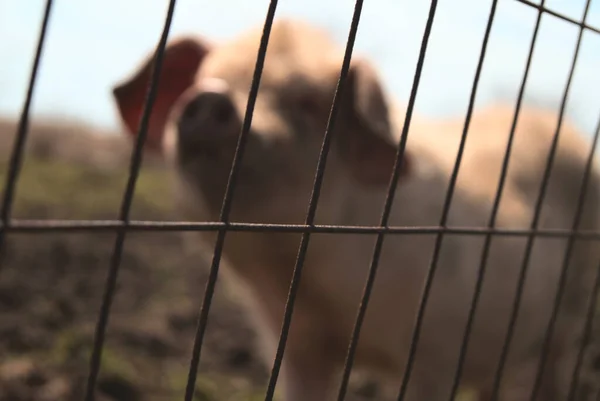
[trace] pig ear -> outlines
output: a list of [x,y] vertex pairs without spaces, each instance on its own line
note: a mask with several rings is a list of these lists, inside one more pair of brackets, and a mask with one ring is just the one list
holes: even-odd
[[[357,59],[351,64],[344,90],[341,117],[346,121],[342,125],[346,127],[341,134],[339,140],[342,159],[347,166],[350,172],[359,183],[369,186],[387,186],[390,179],[398,148],[392,128],[392,118],[386,95],[375,71],[365,60]],[[406,151],[402,159],[401,177],[408,173],[409,155]]]
[[[159,78],[157,95],[152,108],[145,145],[148,150],[160,152],[166,122],[170,109],[182,93],[193,84],[196,73],[209,49],[207,44],[197,39],[187,37],[171,41],[165,48],[160,76]],[[156,57],[152,55],[146,59],[138,69],[128,78],[114,87],[112,93],[121,117],[129,134],[133,137],[137,135],[141,118],[144,108]]]

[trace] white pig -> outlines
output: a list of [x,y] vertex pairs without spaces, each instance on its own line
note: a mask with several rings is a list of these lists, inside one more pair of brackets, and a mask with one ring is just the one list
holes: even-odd
[[[233,200],[230,221],[304,225],[317,162],[344,53],[323,30],[300,21],[282,18],[273,25],[259,92]],[[199,221],[217,221],[246,105],[262,30],[262,26],[221,44],[193,36],[176,38],[167,44],[160,82],[146,141],[147,150],[163,154],[175,174],[175,190],[185,217]],[[319,233],[311,237],[284,358],[282,375],[284,401],[324,401],[335,394],[373,251],[375,235]],[[365,57],[354,55],[337,116],[315,223],[338,225],[378,225],[406,113],[388,95],[374,67]],[[387,235],[354,364],[398,386],[405,372],[408,352],[425,277],[430,265],[436,234],[400,234]],[[484,235],[447,234],[444,238],[412,372],[406,400],[448,400],[483,249]],[[300,238],[299,233],[231,232],[226,235],[223,272],[231,280],[239,281],[247,295],[246,303],[264,345],[266,364],[272,363]],[[438,226],[450,176],[455,161],[465,117],[432,122],[415,116],[412,122],[389,226]],[[481,400],[487,399],[507,330],[527,237],[498,236],[492,240],[483,286],[460,384],[479,390]],[[567,237],[537,237],[532,250],[523,296],[501,391],[502,400],[528,400],[564,259]],[[488,223],[514,111],[513,105],[496,105],[474,112],[447,224],[452,227],[485,227]],[[525,107],[519,118],[511,161],[496,224],[501,229],[528,229],[550,146],[557,124],[557,113]],[[576,239],[564,299],[553,338],[540,393],[543,400],[557,400],[566,395],[593,278],[600,259],[597,242]],[[568,121],[564,122],[540,221],[540,228],[571,229],[590,145]],[[152,57],[148,57],[112,92],[129,135],[136,135],[150,77]],[[589,182],[581,229],[598,230],[600,175],[595,164]],[[214,244],[215,232],[200,233],[199,244]]]

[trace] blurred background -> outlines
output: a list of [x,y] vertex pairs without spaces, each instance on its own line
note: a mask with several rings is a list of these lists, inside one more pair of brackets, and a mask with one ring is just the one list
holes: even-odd
[[[162,28],[168,2],[164,0],[88,1],[75,2],[62,0],[55,3],[33,108],[34,116],[53,114],[86,120],[108,129],[117,129],[119,125],[109,94],[109,88],[155,47]],[[466,105],[490,6],[490,0],[441,0],[439,4],[430,44],[418,102],[418,111],[433,116],[463,113]],[[356,51],[369,56],[377,64],[393,94],[401,99],[407,98],[429,6],[429,1],[370,0],[364,3],[356,47]],[[478,98],[479,103],[497,99],[514,99],[521,78],[537,10],[513,0],[503,0],[499,2]],[[0,112],[10,116],[18,112],[22,105],[45,0],[18,1],[2,0],[0,12],[0,51],[4,60],[0,66]],[[268,0],[225,0],[221,1],[179,0],[170,35],[193,33],[215,40],[224,40],[264,21]],[[561,96],[577,37],[579,27],[546,14],[543,18],[526,95],[548,104],[555,104]],[[570,99],[570,109],[588,130],[594,125],[600,103],[596,88],[600,87],[600,52],[600,34],[585,32]],[[276,15],[300,17],[324,26],[343,44],[347,36],[354,4],[351,0],[281,0]],[[546,6],[577,20],[582,18],[585,0],[547,0]],[[587,23],[600,26],[600,2],[592,2]]]
[[[131,145],[124,136],[111,96],[111,87],[126,76],[157,44],[168,4],[167,0],[55,0],[32,106],[30,136],[12,217],[19,218],[116,219],[126,180]],[[8,236],[0,273],[0,400],[82,400],[92,336],[114,240],[113,234],[13,234]],[[184,233],[135,233],[128,235],[97,393],[99,400],[182,400],[198,307],[207,274],[197,249],[187,247]],[[491,0],[440,0],[416,104],[416,112],[427,117],[461,116],[466,111]],[[236,305],[235,295],[218,286],[201,362],[197,400],[262,399],[269,366],[264,366],[255,355],[253,334]],[[365,0],[354,54],[367,55],[379,69],[390,93],[402,102],[408,98],[430,3],[425,0]],[[0,0],[0,182],[4,182],[16,122],[23,104],[45,4],[44,0]],[[477,106],[516,99],[538,10],[513,0],[500,0],[477,96]],[[525,99],[558,110],[575,48],[579,27],[546,14],[542,20]],[[183,34],[202,35],[214,41],[226,40],[265,21],[267,0],[178,0],[170,37]],[[590,138],[600,115],[600,34],[585,31],[568,103],[567,114]],[[280,0],[276,17],[298,17],[326,27],[343,46],[354,8],[353,0]],[[160,162],[146,157],[137,187],[132,219],[176,219],[168,193],[168,178]],[[576,20],[582,19],[585,0],[547,0],[545,6]],[[367,399],[378,394],[368,380],[358,377],[353,385],[352,397]],[[593,3],[589,12],[587,24],[600,27],[600,1]]]

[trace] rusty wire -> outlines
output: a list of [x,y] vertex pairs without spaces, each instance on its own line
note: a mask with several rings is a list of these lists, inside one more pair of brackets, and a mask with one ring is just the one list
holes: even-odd
[[[529,74],[538,33],[543,13],[542,12],[546,0],[541,0],[541,2],[532,36],[525,68],[518,95],[510,131],[503,160],[499,179],[495,197],[487,227],[493,229],[496,225],[496,221],[499,210],[508,169],[516,128],[527,81]],[[484,243],[477,275],[477,278],[465,329],[463,340],[460,350],[458,362],[450,399],[453,399],[459,387],[464,362],[467,352],[468,344],[485,274],[486,266],[493,236],[491,232],[485,235]]]
[[[424,32],[411,91],[405,119],[397,153],[380,222],[380,227],[387,227],[390,216],[402,165],[405,150],[413,111],[415,103],[429,40],[437,8],[437,0],[432,0]],[[338,401],[343,401],[346,394],[352,367],[361,329],[376,276],[379,261],[385,238],[385,232],[378,233],[368,274],[353,330],[343,371],[342,378],[338,394]]]
[[[314,222],[330,146],[337,113],[341,103],[341,97],[350,67],[351,58],[362,10],[363,0],[356,0],[349,33],[337,86],[335,92],[317,164],[313,188],[310,198],[305,222],[306,226],[312,226]],[[299,286],[304,263],[310,240],[311,231],[306,231],[302,235],[285,307],[283,321],[272,370],[268,384],[265,401],[271,401],[273,398],[278,376],[281,368],[286,342],[291,322],[295,300]]]
[[7,227],[9,223],[19,173],[22,166],[23,159],[29,124],[30,110],[37,77],[49,22],[52,8],[53,0],[47,0],[45,8],[34,59],[27,90],[25,100],[18,124],[15,140],[8,168],[9,168],[4,187],[2,204],[0,212],[0,216],[2,223],[2,227],[0,227],[0,252],[3,247]]
[[119,219],[124,223],[117,231],[114,248],[111,258],[99,315],[96,327],[86,390],[85,401],[94,401],[96,383],[100,369],[103,346],[111,308],[113,300],[127,232],[127,227],[136,184],[143,157],[143,147],[149,126],[151,112],[158,93],[158,83],[162,66],[162,61],[174,12],[176,0],[170,0],[162,33],[156,51],[151,76],[151,83],[148,90],[131,160],[130,171],[121,206]]
[[[540,389],[543,374],[549,351],[551,338],[554,332],[555,326],[567,279],[568,268],[571,258],[575,241],[574,237],[570,236],[567,240],[567,244],[564,256],[556,295],[551,315],[545,333],[539,362],[532,392],[530,398],[531,401],[535,400]],[[539,209],[541,209],[544,195],[548,184],[550,172],[555,154],[556,154],[560,132],[562,125],[568,97],[580,49],[584,31],[583,26],[587,20],[592,0],[586,0],[585,7],[582,19],[582,24],[579,28],[578,36],[571,66],[560,109],[559,119],[557,125],[556,131],[547,163],[540,191],[540,198]],[[573,217],[572,230],[574,231],[578,228],[581,222],[590,176],[593,165],[593,159],[596,149],[592,147],[583,176],[574,218]],[[597,138],[594,138],[593,143],[597,143]]]
[[235,232],[321,233],[374,235],[382,233],[394,235],[430,235],[442,232],[448,235],[458,235],[477,236],[491,234],[495,236],[508,236],[519,237],[532,235],[545,238],[560,238],[572,236],[582,239],[595,240],[600,240],[600,230],[540,229],[529,229],[495,228],[464,226],[382,226],[327,225],[319,224],[310,225],[302,224],[284,224],[233,222],[191,222],[140,220],[130,220],[126,222],[118,220],[41,220],[17,219],[10,222],[4,229],[11,234],[40,234],[52,232],[113,232],[125,226],[128,231],[160,232],[213,231],[225,230]]
[[[573,400],[577,386],[580,372],[585,350],[589,343],[592,331],[592,325],[597,309],[597,301],[600,289],[600,265],[599,265],[590,298],[590,303],[587,309],[582,339],[577,356],[571,379],[568,395],[568,400]],[[589,176],[600,136],[600,119],[596,128],[587,162],[585,175],[583,179],[581,193],[586,192],[589,180]]]
[[[271,0],[267,12],[253,76],[243,123],[237,144],[224,196],[222,209],[220,215],[220,221],[226,224],[229,220],[229,215],[233,199],[233,193],[247,138],[251,125],[253,113],[258,92],[271,29],[274,19],[277,6],[277,0]],[[219,230],[204,296],[200,311],[193,349],[185,395],[185,401],[193,401],[197,371],[199,363],[202,343],[208,320],[208,316],[217,280],[221,257],[227,231],[227,225]]]
[[[311,233],[363,234],[378,235],[349,345],[338,395],[339,401],[344,399],[362,323],[376,275],[378,262],[385,235],[420,234],[437,236],[414,328],[407,366],[398,396],[401,401],[406,393],[419,339],[420,330],[444,235],[484,235],[485,239],[474,292],[462,342],[450,400],[458,388],[474,315],[476,310],[492,236],[521,236],[527,238],[527,246],[521,269],[512,313],[494,384],[493,398],[497,395],[516,320],[531,250],[535,237],[553,237],[568,238],[557,295],[545,338],[532,398],[537,394],[544,366],[547,350],[564,288],[566,272],[575,239],[600,240],[600,231],[579,230],[579,221],[600,129],[599,121],[582,181],[578,205],[572,229],[538,229],[538,224],[561,127],[568,95],[584,30],[600,33],[600,29],[587,24],[586,20],[591,0],[587,1],[582,21],[578,21],[545,7],[544,0],[539,5],[527,0],[514,0],[539,10],[521,85],[492,210],[487,227],[451,227],[446,224],[475,101],[478,84],[498,0],[493,0],[478,62],[456,161],[450,179],[439,227],[394,227],[387,224],[391,210],[424,60],[438,0],[432,0],[424,34],[398,151],[379,226],[349,226],[315,225],[314,220],[337,110],[349,68],[363,1],[356,0],[344,57],[316,170],[313,189],[309,202],[305,224],[259,224],[230,222],[229,217],[237,177],[251,123],[270,34],[277,6],[277,0],[271,0],[266,16],[245,115],[229,177],[218,222],[176,222],[132,221],[129,216],[143,154],[143,148],[153,104],[156,97],[162,62],[176,1],[170,0],[162,32],[156,50],[151,78],[131,162],[118,220],[89,221],[45,220],[11,220],[11,212],[27,137],[30,109],[49,22],[52,0],[47,0],[24,105],[21,113],[4,188],[2,206],[0,210],[0,252],[6,234],[93,231],[116,232],[116,237],[97,323],[89,369],[85,400],[93,401],[107,325],[121,261],[126,234],[131,231],[218,231],[208,280],[199,313],[185,396],[186,401],[192,401],[202,345],[227,231],[284,232],[302,234],[285,308],[279,341],[265,397],[266,401],[272,400],[282,362],[296,295]],[[562,99],[556,132],[550,149],[533,219],[528,229],[502,229],[494,227],[509,162],[512,143],[542,14],[547,14],[578,26],[579,34],[567,82]],[[596,309],[595,298],[600,290],[600,266],[585,321],[584,334],[569,389],[569,400],[573,396]]]
[[531,1],[527,0],[514,0],[520,3],[536,9],[540,12],[548,14],[553,16],[559,19],[577,26],[583,29],[591,31],[600,34],[600,28],[588,24],[584,21],[578,21],[567,16],[561,13],[555,11],[551,9],[545,7],[543,2],[539,5]]
[[[556,153],[568,97],[579,53],[582,38],[591,0],[587,0],[582,23],[579,26],[579,33],[567,81],[562,98],[556,130],[553,139],[548,155],[545,169],[535,206],[530,228],[535,229],[538,225],[554,159]],[[514,334],[516,321],[518,316],[527,271],[535,239],[534,234],[527,237],[526,248],[521,267],[517,286],[517,290],[508,328],[494,382],[492,396],[493,401],[497,400],[499,396],[499,390],[511,343]],[[569,261],[574,238],[570,236],[565,253],[564,265],[561,272],[556,299],[548,326],[548,331],[544,339],[542,349],[543,349],[530,400],[534,401],[541,384],[543,368],[546,360],[544,353],[548,350],[555,320],[557,316],[566,276],[566,268]],[[577,229],[585,196],[586,183],[583,181],[578,204],[573,223],[573,231]],[[591,170],[591,163],[586,167]],[[586,170],[584,176],[589,175]]]
[[[446,226],[449,214],[451,204],[468,134],[471,119],[476,97],[478,85],[485,58],[489,38],[495,15],[498,0],[492,0],[490,11],[475,75],[464,125],[463,131],[461,135],[459,146],[455,163],[451,174],[440,222],[441,227]],[[403,400],[406,395],[411,374],[414,363],[425,312],[430,293],[437,268],[444,236],[443,231],[437,234],[433,252],[417,314],[409,351],[407,364],[398,396],[399,401]],[[454,394],[456,389],[452,389]]]

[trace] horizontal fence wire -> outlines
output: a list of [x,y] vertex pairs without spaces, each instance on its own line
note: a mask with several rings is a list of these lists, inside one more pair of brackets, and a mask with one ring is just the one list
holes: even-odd
[[527,0],[513,0],[520,3],[536,9],[539,11],[555,17],[566,22],[576,25],[583,29],[588,30],[600,34],[600,28],[588,24],[584,21],[578,21],[567,16],[561,13],[555,11],[551,9],[547,8],[542,4],[539,5],[531,1]]
[[[199,313],[185,396],[186,401],[192,401],[202,345],[227,231],[298,233],[302,234],[284,313],[279,341],[265,397],[266,401],[272,400],[280,370],[305,257],[312,233],[378,235],[348,350],[338,396],[339,401],[344,398],[363,319],[366,311],[385,235],[436,235],[436,242],[415,323],[406,370],[398,396],[401,401],[406,393],[419,339],[420,330],[444,235],[484,235],[485,239],[478,276],[459,357],[452,395],[457,389],[491,242],[493,236],[513,236],[526,237],[528,242],[520,273],[511,318],[494,383],[493,399],[496,400],[518,312],[525,275],[534,238],[543,237],[568,238],[559,288],[544,343],[546,349],[552,332],[574,239],[600,241],[600,231],[578,230],[579,220],[594,151],[591,151],[582,184],[578,208],[572,229],[537,229],[538,221],[555,152],[582,36],[584,30],[600,33],[600,28],[589,25],[586,19],[591,1],[587,0],[583,21],[578,21],[545,7],[544,0],[539,5],[527,0],[513,0],[539,11],[507,145],[493,208],[487,227],[449,227],[446,223],[468,131],[479,79],[498,0],[493,0],[472,89],[467,115],[455,164],[450,180],[439,227],[395,227],[386,225],[391,209],[424,59],[438,0],[432,0],[399,147],[379,226],[314,225],[314,221],[336,114],[348,72],[362,7],[362,0],[356,1],[344,57],[316,170],[313,190],[309,202],[305,224],[265,224],[229,222],[229,216],[238,172],[250,128],[270,34],[277,6],[277,0],[271,0],[267,12],[243,124],[238,141],[218,222],[168,222],[131,220],[129,216],[143,154],[143,146],[147,133],[151,111],[157,94],[161,67],[176,1],[170,0],[162,33],[156,49],[153,68],[135,145],[132,153],[128,179],[121,206],[119,220],[39,220],[11,219],[11,212],[26,143],[32,100],[51,12],[52,0],[47,0],[24,105],[22,110],[8,167],[0,213],[0,253],[2,249],[6,234],[62,232],[115,232],[116,236],[95,333],[85,397],[86,401],[93,401],[104,341],[127,231],[218,231],[208,280]],[[511,147],[541,17],[544,13],[580,27],[579,36],[560,110],[559,120],[536,204],[536,212],[528,229],[502,229],[494,227],[509,162]],[[584,328],[584,337],[573,374],[570,392],[570,400],[576,386],[585,348],[588,342],[596,304],[591,300]],[[537,391],[546,356],[542,352],[532,400]],[[593,293],[598,295],[600,284],[600,266]],[[593,143],[596,147],[600,122]]]
[[595,241],[600,240],[600,230],[542,229],[517,229],[458,226],[368,226],[307,224],[274,224],[231,222],[192,222],[133,220],[125,222],[117,220],[36,220],[20,219],[11,221],[4,229],[12,234],[40,234],[52,232],[72,233],[77,232],[112,232],[124,228],[128,231],[139,232],[177,232],[227,231],[265,233],[271,232],[290,233],[350,234],[376,235],[382,233],[396,235],[428,235],[437,234],[441,232],[447,235],[467,235],[474,236],[492,234],[496,236],[509,236],[518,237],[534,235],[539,237],[552,238],[573,237]]
[[[380,222],[380,227],[387,227],[394,200],[403,160],[411,121],[427,49],[428,44],[437,8],[437,0],[432,0],[424,32],[409,100],[407,110],[396,156]],[[378,233],[362,297],[359,306],[343,370],[341,383],[338,393],[338,401],[343,401],[346,394],[360,333],[375,280],[380,257],[386,233]]]

